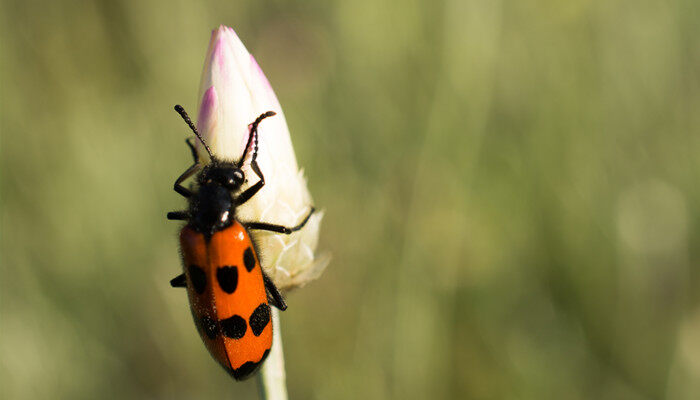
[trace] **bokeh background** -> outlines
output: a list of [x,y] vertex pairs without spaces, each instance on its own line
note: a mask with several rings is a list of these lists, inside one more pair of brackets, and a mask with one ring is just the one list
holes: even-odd
[[14,399],[257,399],[255,380],[236,384],[209,358],[194,329],[184,293],[167,285],[180,268],[176,239],[177,224],[165,220],[165,212],[183,205],[170,186],[190,160],[182,139],[189,133],[171,106],[177,102],[196,109],[196,93],[210,30],[222,23],[234,27],[266,73],[284,106],[300,163],[305,169],[316,204],[326,210],[320,249],[332,251],[334,259],[321,279],[288,295],[289,310],[282,315],[290,398],[296,399],[697,399],[700,394],[700,273],[698,269],[700,229],[700,3],[692,0],[573,0],[314,1],[1,1],[1,143],[0,398]]

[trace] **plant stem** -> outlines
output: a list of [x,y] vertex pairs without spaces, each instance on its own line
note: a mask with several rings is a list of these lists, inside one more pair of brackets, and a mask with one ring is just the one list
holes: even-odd
[[272,346],[269,354],[258,375],[258,382],[262,400],[287,400],[286,379],[284,360],[279,312],[276,308],[272,308],[273,340]]

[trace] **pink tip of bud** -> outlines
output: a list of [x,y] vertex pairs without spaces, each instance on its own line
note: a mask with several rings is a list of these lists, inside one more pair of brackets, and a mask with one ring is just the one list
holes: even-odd
[[250,55],[251,61],[251,63],[255,71],[258,75],[260,81],[264,83],[265,87],[272,93],[272,96],[274,96],[274,92],[268,80],[256,60],[252,55]]
[[210,86],[204,93],[200,106],[197,121],[197,127],[200,132],[208,132],[212,131],[218,119],[218,97],[214,86]]

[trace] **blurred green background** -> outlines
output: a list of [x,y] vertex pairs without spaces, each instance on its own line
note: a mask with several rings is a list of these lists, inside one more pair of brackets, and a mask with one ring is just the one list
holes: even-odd
[[171,107],[178,102],[193,110],[210,31],[221,23],[234,27],[267,74],[285,110],[300,164],[305,168],[316,204],[326,210],[320,248],[333,252],[333,261],[321,279],[288,295],[289,309],[282,317],[291,399],[697,399],[700,395],[700,272],[698,268],[700,229],[700,3],[692,0],[459,1],[248,1],[244,2],[130,1],[2,1],[0,14],[1,56],[1,153],[0,396],[4,399],[257,399],[255,380],[236,384],[211,360],[195,332],[184,292],[170,288],[167,281],[180,271],[175,224],[165,220],[165,213],[184,204],[170,185],[191,160],[182,140],[189,132]]

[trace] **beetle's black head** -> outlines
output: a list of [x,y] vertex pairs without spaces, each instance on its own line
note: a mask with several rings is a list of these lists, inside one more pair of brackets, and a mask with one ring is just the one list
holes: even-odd
[[[241,168],[249,152],[252,151],[250,164],[252,169],[261,179],[262,184],[265,184],[256,162],[258,147],[257,130],[258,124],[264,119],[276,114],[272,110],[262,114],[250,125],[248,139],[243,152],[238,162],[223,161],[214,156],[210,148],[199,133],[182,106],[176,105],[175,110],[179,113],[202,144],[212,161],[202,169],[197,178],[199,189],[189,197],[189,224],[193,226],[196,231],[201,232],[209,238],[217,231],[224,229],[232,224],[235,219],[234,213],[237,203],[234,193],[239,191],[245,180],[245,176]],[[190,144],[195,162],[193,167],[199,167],[197,150]],[[176,181],[176,191],[180,181],[190,175],[190,169]],[[246,197],[250,198],[251,194]]]
[[245,182],[245,176],[243,172],[236,164],[229,162],[223,162],[212,159],[212,163],[205,168],[200,175],[199,180],[200,186],[213,184],[222,186],[224,188],[230,191],[234,191],[240,188],[240,186]]

